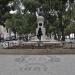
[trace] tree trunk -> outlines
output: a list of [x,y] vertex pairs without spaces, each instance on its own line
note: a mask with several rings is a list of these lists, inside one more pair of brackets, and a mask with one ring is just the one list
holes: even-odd
[[75,38],[75,31],[74,33],[74,40]]
[[9,28],[9,37],[11,41],[11,30]]
[[64,30],[64,25],[61,23],[63,22],[62,18],[63,14],[62,16],[62,10],[59,15],[59,26],[61,33],[62,39],[60,40],[65,41],[65,37]]
[[61,30],[62,34],[62,41],[65,41],[65,36],[64,32],[64,28],[63,26]]
[[56,32],[54,32],[54,39],[57,40]]

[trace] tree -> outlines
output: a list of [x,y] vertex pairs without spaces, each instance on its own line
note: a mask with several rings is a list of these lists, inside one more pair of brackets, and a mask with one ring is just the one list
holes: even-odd
[[20,2],[22,2],[25,8],[25,12],[28,11],[33,14],[36,15],[37,8],[40,6],[39,2],[36,0],[23,0]]
[[[45,17],[47,21],[48,24],[50,22],[53,26],[53,24],[48,20],[53,18],[49,17],[48,19],[48,15],[52,15],[52,14],[56,15],[58,19],[59,25],[56,25],[56,27],[59,26],[59,30],[61,33],[62,39],[64,42],[65,38],[65,31],[64,33],[65,25],[64,21],[65,23],[64,18],[65,17],[63,17],[66,11],[67,7],[66,8],[67,0],[53,0],[55,1],[51,0],[45,0],[47,1],[43,0],[45,1],[41,0],[44,2],[42,4],[41,2],[43,10],[45,14]],[[74,2],[74,0],[69,0],[69,5],[70,7],[68,8],[71,8],[71,6]],[[71,14],[67,15],[70,16],[70,15]],[[56,13],[55,14],[55,12],[56,12]],[[70,21],[70,18],[69,19]]]
[[4,25],[4,23],[6,19],[6,17],[4,15],[9,12],[11,8],[7,5],[13,0],[0,0],[0,24],[3,25]]
[[25,14],[17,13],[18,14],[13,14],[11,18],[6,20],[6,27],[12,30],[15,29],[18,34],[23,34],[27,33],[34,32],[36,27],[36,20],[34,16],[34,15],[29,14]]
[[[72,5],[74,2],[74,0],[16,0],[12,2],[14,3],[13,4],[12,6],[15,11],[17,9],[18,10],[16,15],[13,15],[13,19],[14,18],[12,23],[14,23],[14,24],[13,26],[16,28],[17,32],[25,33],[30,31],[35,30],[36,24],[35,26],[36,22],[36,16],[37,8],[41,9],[40,10],[40,12],[44,12],[42,13],[45,19],[45,26],[47,29],[48,27],[47,32],[54,32],[54,35],[58,34],[58,35],[62,36],[62,39],[64,42],[65,38],[65,28],[67,28],[69,24],[70,20],[71,22],[70,14],[72,13],[70,13],[71,11],[74,15],[74,5],[72,10],[69,10],[72,6]],[[24,9],[22,13],[21,11],[22,11],[20,6],[21,4],[24,5]],[[68,3],[69,4],[69,8],[67,8],[66,4]],[[75,18],[72,14],[72,19],[75,19]],[[68,9],[68,10],[67,12],[66,9]],[[14,25],[15,25],[17,26],[15,27]],[[18,15],[18,19],[17,17]],[[19,13],[21,14],[18,14]],[[9,23],[10,25],[10,22]]]
[[[65,33],[66,35],[69,35],[70,33],[74,33],[75,34],[75,30],[74,30],[75,29],[75,20],[74,20],[74,17],[75,17],[74,11],[75,12],[75,3],[70,3],[70,6],[69,9],[66,11],[66,14],[65,14],[65,22],[64,23],[65,24]],[[65,23],[66,22],[66,23]]]

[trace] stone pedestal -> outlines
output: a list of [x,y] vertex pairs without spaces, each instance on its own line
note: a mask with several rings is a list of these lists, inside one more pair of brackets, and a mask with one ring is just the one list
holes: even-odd
[[36,36],[38,33],[39,28],[41,28],[42,32],[43,35],[41,36],[45,36],[45,31],[46,33],[44,26],[44,17],[40,16],[38,16],[37,19],[37,23],[38,25],[36,29]]

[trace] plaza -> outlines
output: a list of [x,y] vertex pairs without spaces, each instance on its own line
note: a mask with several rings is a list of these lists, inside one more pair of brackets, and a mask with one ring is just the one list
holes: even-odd
[[75,0],[0,0],[0,75],[75,75]]
[[42,75],[42,74],[45,75],[75,75],[75,55],[47,55],[49,56],[45,55],[41,56],[42,55],[35,55],[37,56],[31,55],[0,55],[0,75],[11,75],[9,74],[14,75],[26,75],[24,74],[29,75],[39,75],[37,74]]

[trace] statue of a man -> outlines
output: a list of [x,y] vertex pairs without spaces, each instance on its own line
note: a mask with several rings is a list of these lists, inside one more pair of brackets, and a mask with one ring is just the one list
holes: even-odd
[[37,36],[38,39],[41,40],[42,32],[41,28],[39,28]]
[[44,14],[42,6],[41,7],[37,9],[37,12],[39,16],[44,16]]

